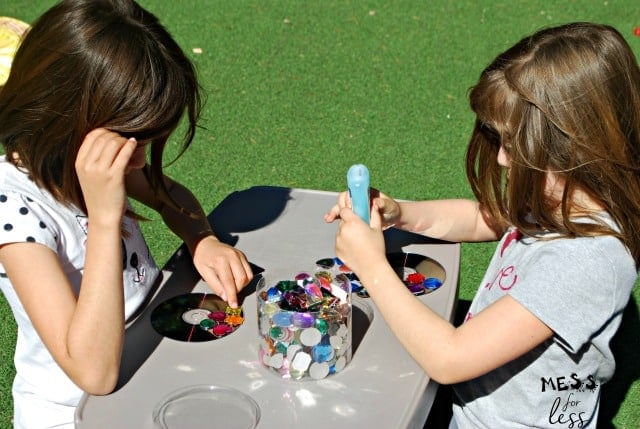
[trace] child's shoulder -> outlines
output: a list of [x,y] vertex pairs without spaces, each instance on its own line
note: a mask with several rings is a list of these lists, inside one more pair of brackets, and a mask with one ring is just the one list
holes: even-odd
[[0,192],[4,194],[9,193],[14,193],[23,194],[27,196],[32,195],[37,195],[40,191],[36,184],[30,179],[27,171],[20,169],[6,159],[6,155],[2,155],[0,158]]

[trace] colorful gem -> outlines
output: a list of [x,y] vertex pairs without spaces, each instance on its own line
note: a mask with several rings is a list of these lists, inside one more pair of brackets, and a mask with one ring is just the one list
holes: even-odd
[[280,311],[282,312],[275,313],[272,317],[272,321],[275,326],[280,327],[287,327],[292,325],[292,318],[294,313],[293,313],[289,311]]
[[331,269],[335,264],[336,263],[334,259],[330,258],[326,258],[316,261],[316,265],[320,268],[325,269]]
[[240,307],[234,308],[227,306],[225,310],[225,313],[228,315],[240,316],[242,313],[242,308]]
[[333,349],[330,345],[326,345],[318,344],[312,348],[312,357],[315,362],[325,362],[331,359],[334,353]]
[[208,316],[209,319],[219,322],[223,322],[226,317],[226,313],[222,311],[212,311]]
[[294,281],[286,280],[284,280],[277,283],[276,287],[280,290],[284,292],[291,290],[299,285]]
[[328,329],[328,324],[326,320],[322,319],[318,318],[320,319],[315,320],[315,327],[323,335],[327,333]]
[[423,274],[419,273],[411,273],[406,277],[406,281],[410,284],[413,285],[420,284],[425,280],[425,276]]
[[318,323],[312,314],[304,312],[295,312],[292,317],[292,323],[294,327],[301,328],[308,328],[314,326],[314,323]]
[[200,327],[205,330],[208,330],[217,324],[216,323],[215,321],[208,318],[207,319],[203,319],[199,324]]
[[436,278],[428,278],[424,280],[423,285],[426,289],[433,290],[437,289],[438,288],[442,285],[442,281],[440,279]]
[[244,320],[244,316],[234,315],[227,315],[229,316],[225,317],[224,322],[232,326],[238,326],[242,324]]
[[217,337],[221,337],[227,335],[232,332],[233,332],[233,328],[230,326],[226,324],[220,324],[212,327],[210,332],[211,332]]
[[283,293],[279,288],[275,287],[272,287],[267,290],[266,295],[267,296],[263,299],[267,302],[278,302],[282,299]]

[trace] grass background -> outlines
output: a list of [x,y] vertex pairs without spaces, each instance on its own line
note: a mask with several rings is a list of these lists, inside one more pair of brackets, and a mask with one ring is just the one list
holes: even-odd
[[[196,64],[207,98],[201,130],[189,151],[166,170],[192,189],[208,212],[230,192],[259,184],[338,191],[344,189],[346,171],[352,163],[365,163],[371,171],[372,185],[398,198],[421,199],[471,196],[463,171],[463,156],[473,121],[466,94],[488,62],[522,37],[546,26],[581,20],[612,24],[626,37],[636,54],[640,57],[640,37],[633,36],[633,28],[640,25],[640,10],[637,0],[542,1],[412,0],[139,0],[141,4],[159,17]],[[619,371],[604,396],[604,420],[618,428],[640,428],[640,375],[636,361],[639,351],[637,303],[640,299],[640,288],[636,287],[622,330],[615,343],[620,356]],[[12,403],[10,390],[14,371],[12,360],[16,326],[5,300],[0,298],[0,428],[11,428]],[[463,244],[460,274],[461,304],[472,298],[495,244]],[[164,263],[180,243],[152,213],[151,220],[143,225],[149,244],[159,264]],[[29,23],[56,2],[52,0],[0,0],[0,16],[11,16]]]

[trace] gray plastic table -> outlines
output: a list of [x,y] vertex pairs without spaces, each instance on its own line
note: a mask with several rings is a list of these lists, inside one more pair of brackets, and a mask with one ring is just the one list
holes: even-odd
[[[153,428],[152,411],[168,393],[186,386],[206,384],[232,388],[249,396],[257,403],[260,413],[258,428],[302,427],[306,429],[347,428],[422,428],[431,407],[437,386],[414,361],[395,338],[370,299],[354,296],[353,333],[353,357],[345,369],[322,380],[296,381],[282,379],[262,365],[258,357],[259,344],[255,284],[249,285],[241,298],[245,321],[234,333],[222,338],[205,342],[183,342],[161,336],[152,327],[149,316],[157,305],[174,296],[190,292],[209,292],[208,288],[194,270],[184,244],[175,253],[164,267],[156,290],[140,313],[127,326],[119,385],[112,394],[104,396],[84,395],[76,413],[76,426],[81,429],[112,428]],[[326,224],[321,216],[336,202],[337,193],[275,187],[255,187],[230,194],[209,216],[218,238],[244,251],[250,261],[271,278],[287,279],[298,272],[313,269],[316,260],[334,256],[334,241],[337,224]],[[390,228],[385,233],[387,252],[415,253],[427,256],[440,264],[447,275],[443,285],[432,293],[416,297],[444,317],[451,320],[455,309],[458,283],[460,244],[432,240],[422,236]]]

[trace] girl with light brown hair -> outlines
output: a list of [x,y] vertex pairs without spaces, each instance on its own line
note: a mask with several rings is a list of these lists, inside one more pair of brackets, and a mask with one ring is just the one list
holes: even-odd
[[[640,71],[634,54],[620,33],[610,26],[587,23],[573,23],[538,31],[503,52],[485,69],[470,93],[470,104],[477,117],[467,152],[466,172],[476,199],[399,202],[374,189],[370,225],[366,225],[351,211],[347,193],[342,193],[337,204],[325,217],[328,222],[341,218],[336,240],[336,255],[356,273],[397,338],[431,378],[442,384],[453,384],[455,398],[450,428],[522,428],[596,427],[601,385],[610,379],[616,367],[609,343],[618,328],[638,274],[640,259]],[[471,242],[501,239],[462,325],[455,327],[413,297],[386,260],[383,228],[392,226],[448,241]]]

